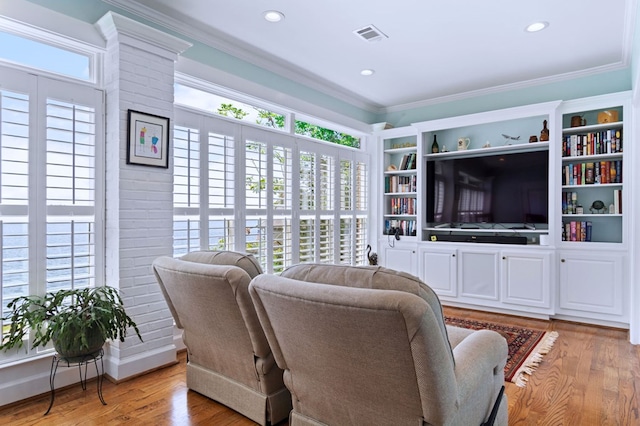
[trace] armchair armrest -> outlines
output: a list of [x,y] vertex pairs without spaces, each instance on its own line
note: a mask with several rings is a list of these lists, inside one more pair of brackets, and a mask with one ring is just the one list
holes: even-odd
[[471,334],[457,345],[453,350],[455,365],[455,374],[458,387],[458,401],[462,405],[471,398],[486,398],[486,407],[491,406],[504,382],[504,369],[508,354],[508,348],[506,340],[496,332],[488,330],[479,330]]

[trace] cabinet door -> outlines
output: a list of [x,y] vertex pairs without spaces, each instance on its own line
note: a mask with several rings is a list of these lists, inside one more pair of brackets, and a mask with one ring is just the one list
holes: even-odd
[[604,314],[620,316],[624,316],[623,302],[624,298],[623,287],[623,254],[614,255],[601,253],[593,254],[585,252],[565,252],[560,252],[560,281],[559,308],[583,312],[589,316],[596,314]]
[[506,303],[515,304],[530,307],[551,308],[550,294],[551,262],[551,252],[532,252],[502,251],[501,267],[502,301]]
[[459,251],[458,270],[460,292],[460,296],[476,299],[492,300],[499,301],[499,295],[498,252],[493,250],[489,251],[481,250],[469,250],[465,249]]
[[387,245],[384,249],[384,256],[381,265],[385,266],[385,267],[399,271],[406,272],[413,275],[417,275],[417,256],[416,249],[417,245],[404,245],[396,244],[394,248]]
[[419,253],[420,267],[420,278],[435,291],[438,295],[456,297],[457,295],[457,261],[455,249],[442,249],[422,248]]

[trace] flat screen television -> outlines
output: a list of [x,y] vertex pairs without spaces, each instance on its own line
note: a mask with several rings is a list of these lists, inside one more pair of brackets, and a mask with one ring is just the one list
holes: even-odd
[[453,157],[429,160],[427,164],[426,209],[427,227],[463,227],[470,224],[479,225],[483,228],[544,228],[548,227],[548,150],[486,155],[471,157]]

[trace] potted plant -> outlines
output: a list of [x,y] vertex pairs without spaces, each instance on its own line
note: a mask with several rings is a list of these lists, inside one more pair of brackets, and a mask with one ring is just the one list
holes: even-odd
[[136,324],[126,313],[120,296],[117,289],[109,286],[102,286],[93,288],[67,289],[50,292],[43,296],[23,296],[13,299],[7,306],[10,310],[9,315],[1,319],[10,322],[4,339],[0,344],[0,349],[21,348],[30,330],[34,331],[32,348],[44,346],[52,340],[56,350],[61,357],[72,358],[95,355],[99,352],[107,339],[118,339],[123,342],[129,327],[133,327],[138,337],[143,340]]

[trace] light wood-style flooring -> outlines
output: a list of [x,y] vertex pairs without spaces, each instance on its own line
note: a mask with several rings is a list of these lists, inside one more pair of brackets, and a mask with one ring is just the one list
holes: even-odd
[[[549,327],[559,332],[560,337],[524,389],[509,383],[505,384],[509,403],[509,425],[585,426],[622,425],[640,425],[640,347],[629,344],[627,331],[560,321],[546,321],[450,308],[445,308],[446,315],[464,316],[478,320],[501,322],[528,327]],[[107,406],[102,406],[96,394],[95,381],[89,383],[86,391],[82,391],[79,384],[57,391],[55,402],[50,414],[43,417],[49,402],[49,394],[0,408],[0,425],[116,425],[125,423],[139,425],[253,425],[256,424],[224,406],[185,388],[185,353],[180,353],[178,364],[117,384],[105,381],[103,391]]]

